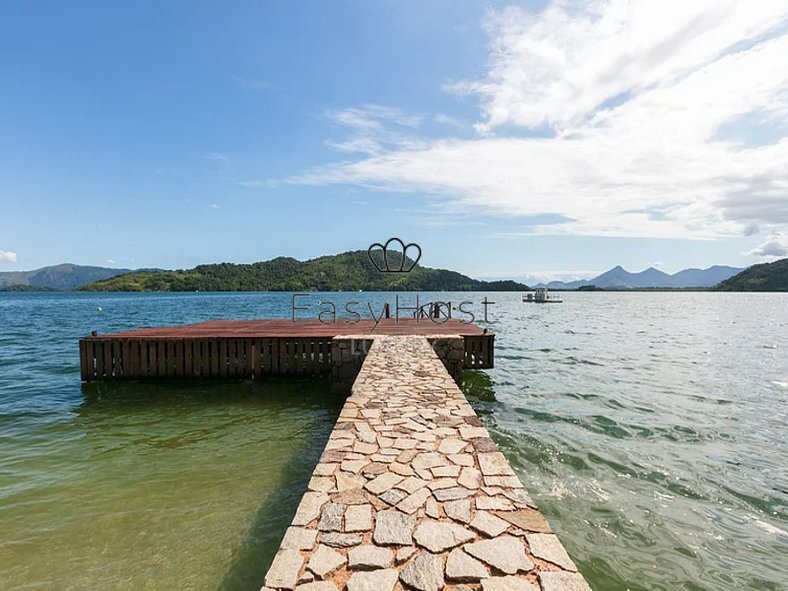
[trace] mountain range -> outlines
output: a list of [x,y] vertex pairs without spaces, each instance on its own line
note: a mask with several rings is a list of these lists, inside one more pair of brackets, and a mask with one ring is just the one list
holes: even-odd
[[[379,273],[371,264],[365,251],[355,251],[303,261],[284,257],[247,265],[226,263],[203,265],[187,270],[166,271],[159,269],[136,270],[77,265],[68,263],[27,271],[0,272],[0,291],[22,291],[82,289],[92,291],[243,291],[262,290],[303,291],[322,290],[366,290],[485,291],[526,291],[529,286],[513,281],[480,281],[450,270],[421,267],[408,258],[406,263],[415,265],[410,273]],[[686,269],[670,275],[652,267],[638,273],[632,273],[619,266],[590,279],[566,282],[554,281],[545,284],[550,289],[575,289],[593,286],[603,289],[716,288],[722,290],[749,291],[788,291],[788,258],[768,264],[755,265],[745,270],[727,266],[713,266],[706,269]]]
[[583,287],[593,286],[604,289],[672,288],[707,288],[712,287],[744,270],[743,269],[726,266],[715,265],[706,269],[689,268],[670,275],[653,267],[637,273],[633,273],[626,270],[621,266],[617,266],[597,276],[587,280],[578,280],[569,282],[553,281],[545,284],[540,282],[536,287],[547,287],[551,289],[577,289]]
[[58,264],[30,271],[22,271],[0,272],[0,290],[30,291],[39,289],[44,290],[69,290],[107,278],[132,272],[130,269],[119,269],[91,266],[85,266],[68,263]]

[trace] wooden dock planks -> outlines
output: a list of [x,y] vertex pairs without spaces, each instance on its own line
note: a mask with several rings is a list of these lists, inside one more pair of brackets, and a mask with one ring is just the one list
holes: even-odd
[[[79,343],[81,379],[86,382],[125,379],[253,379],[267,376],[292,375],[323,375],[331,372],[331,341],[334,336],[369,333],[373,327],[371,322],[329,325],[307,321],[296,323],[279,320],[256,320],[252,321],[216,321],[180,327],[167,327],[85,337]],[[443,323],[383,320],[372,334],[460,334],[465,340],[465,367],[469,369],[484,369],[493,367],[494,335],[477,326],[453,321]]]

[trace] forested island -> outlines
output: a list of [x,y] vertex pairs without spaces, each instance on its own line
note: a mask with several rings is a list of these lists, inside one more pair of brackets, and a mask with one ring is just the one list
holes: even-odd
[[720,291],[767,291],[771,292],[788,291],[788,257],[774,262],[754,265],[719,284],[716,289]]
[[[359,250],[302,261],[288,257],[280,257],[267,261],[248,264],[223,263],[200,265],[192,269],[168,271],[138,271],[106,279],[81,287],[82,291],[318,291],[521,291],[529,289],[527,285],[513,281],[480,281],[450,270],[431,268],[417,265],[410,259],[406,259],[404,268],[414,267],[409,272],[393,273],[382,273],[371,262],[366,251]],[[398,269],[402,260],[395,255],[389,259],[390,268]]]

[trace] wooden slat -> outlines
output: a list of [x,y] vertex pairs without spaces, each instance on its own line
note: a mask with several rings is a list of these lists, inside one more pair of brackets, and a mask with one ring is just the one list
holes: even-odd
[[109,341],[105,341],[102,343],[103,347],[103,367],[102,371],[103,379],[110,379],[112,376],[112,343]]
[[112,351],[112,360],[111,373],[109,377],[119,378],[121,376],[122,358],[122,345],[121,341],[117,340],[113,340],[111,349]]
[[128,339],[126,342],[126,348],[124,351],[124,368],[123,366],[124,378],[129,379],[136,378],[138,370],[137,367],[139,351],[139,344],[137,340]]
[[210,377],[215,378],[219,377],[220,360],[219,341],[218,339],[213,339],[208,343],[209,347],[208,357],[210,362]]
[[87,348],[87,352],[88,374],[90,380],[96,380],[96,344],[92,341],[88,341],[86,344]]
[[131,373],[130,369],[131,355],[131,343],[129,339],[125,339],[120,342],[120,354],[121,360],[120,367],[116,366],[116,378],[120,377],[124,379],[128,379]]
[[327,337],[323,339],[323,370],[328,372],[331,368],[331,338]]
[[228,354],[227,349],[227,339],[220,339],[218,345],[218,350],[219,354],[218,357],[219,361],[218,372],[218,377],[226,377],[227,375]]
[[140,341],[139,366],[138,377],[144,378],[148,377],[149,373],[149,357],[150,341],[144,340]]
[[298,338],[295,339],[294,354],[293,356],[294,360],[294,371],[299,374],[304,372],[304,339]]
[[193,353],[194,341],[190,339],[182,340],[183,362],[183,377],[190,378],[194,376],[193,359]]
[[90,381],[88,369],[87,354],[87,344],[85,340],[80,340],[79,343],[80,369],[80,376],[82,381]]
[[278,374],[283,375],[287,373],[287,363],[286,363],[288,343],[288,339],[282,338],[279,341],[279,353]]
[[172,378],[174,375],[174,365],[175,367],[174,359],[175,355],[174,346],[174,341],[169,339],[164,342],[166,359],[165,368],[165,376],[168,378]]
[[165,340],[158,339],[157,342],[157,376],[161,378],[167,377],[167,344]]
[[246,378],[250,378],[254,377],[255,349],[256,342],[251,339],[243,339],[244,363],[244,369],[243,376]]
[[312,361],[312,375],[318,375],[321,370],[321,344],[323,339],[319,337],[312,339],[313,354]]
[[252,378],[257,378],[261,376],[263,371],[262,367],[263,361],[263,347],[266,339],[258,339],[253,340],[254,344],[253,358],[252,362],[253,368]]
[[95,360],[95,366],[93,374],[95,379],[102,379],[103,365],[103,343],[99,342],[93,342],[94,352],[93,356]]
[[148,366],[147,377],[156,377],[158,374],[158,346],[156,340],[148,341]]
[[185,355],[184,350],[184,344],[182,339],[178,339],[174,341],[174,360],[173,373],[174,377],[179,378],[184,377],[184,359]]
[[202,340],[192,340],[191,355],[191,377],[196,378],[201,377],[201,354]]
[[241,376],[243,365],[243,350],[241,341],[238,339],[232,339],[230,343],[231,361],[230,370],[230,376],[237,378]]
[[280,339],[276,338],[272,338],[270,342],[271,343],[270,352],[271,358],[270,356],[269,375],[275,375],[280,372],[279,367],[279,359]]
[[208,378],[211,374],[211,364],[209,340],[203,338],[200,342],[200,355],[199,376],[202,378]]

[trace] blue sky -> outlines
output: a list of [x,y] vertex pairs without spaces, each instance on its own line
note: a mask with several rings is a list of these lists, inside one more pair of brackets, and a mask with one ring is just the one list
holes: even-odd
[[452,268],[477,276],[561,278],[591,275],[618,264],[637,271],[653,264],[669,272],[692,266],[749,265],[788,253],[788,11],[783,3],[679,2],[669,12],[663,3],[435,2],[0,2],[0,271],[29,269],[65,261],[106,266],[183,268],[206,262],[250,262],[286,255],[302,259],[359,248],[394,235],[423,245],[425,265]]

